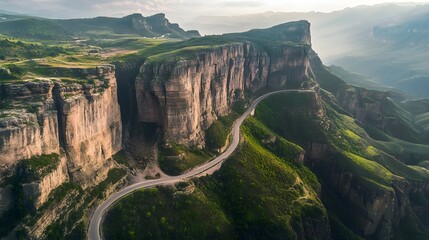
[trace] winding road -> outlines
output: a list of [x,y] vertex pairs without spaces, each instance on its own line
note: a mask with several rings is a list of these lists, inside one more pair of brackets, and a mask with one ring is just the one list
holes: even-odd
[[295,92],[301,93],[308,92],[315,92],[312,90],[306,90],[291,89],[287,90],[281,90],[268,93],[261,96],[254,100],[248,108],[234,123],[232,129],[232,141],[226,151],[225,151],[214,159],[179,176],[167,176],[153,180],[146,180],[130,185],[111,195],[100,205],[96,209],[91,218],[88,231],[87,233],[90,240],[101,240],[100,227],[103,219],[110,207],[114,205],[114,203],[132,192],[142,188],[147,188],[156,186],[173,184],[184,180],[197,177],[205,173],[209,173],[214,167],[218,167],[234,152],[238,145],[240,140],[240,127],[246,118],[256,107],[261,101],[269,96],[280,93]]

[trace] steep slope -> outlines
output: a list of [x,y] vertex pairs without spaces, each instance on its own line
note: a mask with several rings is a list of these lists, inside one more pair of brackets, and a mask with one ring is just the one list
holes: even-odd
[[[134,237],[139,238],[168,239],[185,237],[191,239],[205,238],[216,239],[329,239],[329,227],[327,214],[317,195],[320,190],[320,186],[315,177],[300,161],[303,153],[302,149],[296,145],[285,140],[269,130],[254,119],[248,119],[242,129],[244,136],[244,142],[240,150],[223,165],[221,169],[212,176],[202,178],[193,182],[179,184],[174,188],[145,190],[131,195],[117,204],[107,216],[104,235],[107,239],[130,238]],[[148,227],[144,229],[138,228],[142,224]],[[136,209],[126,207],[139,205]],[[145,203],[141,203],[141,199],[146,199]]]
[[[354,119],[338,113],[328,104],[321,99],[313,96],[300,96],[287,95],[283,96],[274,96],[262,103],[255,113],[255,117],[286,138],[298,143],[305,148],[306,152],[305,164],[311,168],[317,175],[322,186],[322,200],[327,209],[332,213],[330,218],[339,218],[344,225],[366,239],[406,239],[406,234],[412,232],[417,239],[426,239],[429,233],[427,224],[419,209],[424,206],[420,200],[416,200],[416,196],[425,196],[428,192],[429,176],[427,171],[405,165],[378,147],[362,128],[358,126]],[[334,230],[339,226],[332,226]]]
[[156,123],[164,129],[164,141],[169,142],[174,142],[190,146],[204,146],[204,132],[218,117],[229,114],[234,103],[243,98],[246,93],[252,94],[262,89],[270,88],[275,89],[289,87],[298,87],[308,80],[309,66],[310,35],[308,22],[302,21],[280,25],[266,30],[257,30],[239,34],[206,37],[177,44],[162,44],[145,52],[151,54],[143,65],[139,75],[136,80],[136,89],[139,121]]
[[[292,95],[274,96],[262,103],[255,113],[255,117],[281,135],[300,144],[306,151],[305,164],[315,172],[321,182],[323,191],[322,200],[327,209],[332,212],[331,219],[341,219],[341,222],[361,236],[370,239],[406,239],[411,232],[416,239],[426,239],[429,235],[428,226],[421,209],[427,207],[424,199],[428,192],[429,177],[427,171],[419,167],[405,165],[404,163],[414,165],[426,158],[429,151],[428,145],[415,144],[395,139],[378,130],[379,135],[385,138],[376,138],[374,133],[368,130],[379,124],[388,109],[383,103],[387,98],[385,93],[356,88],[349,86],[323,66],[317,56],[312,55],[312,67],[316,80],[320,82],[322,88],[330,90],[332,94],[322,89],[320,93],[315,96]],[[389,117],[401,118],[400,114],[396,113]],[[368,133],[362,127],[365,123]],[[339,223],[334,220],[332,224]],[[332,229],[338,229],[337,225]],[[383,123],[388,125],[388,121]]]
[[[75,69],[83,78],[70,79],[54,78],[44,78],[5,82],[0,85],[0,168],[0,190],[2,194],[0,200],[0,236],[13,238],[21,223],[28,227],[31,237],[41,238],[48,226],[59,219],[61,214],[67,215],[83,204],[76,202],[75,206],[65,209],[64,202],[59,201],[66,199],[72,200],[83,189],[91,189],[107,178],[109,171],[117,165],[111,159],[122,147],[122,124],[117,95],[117,90],[114,66],[107,65],[92,69]],[[74,224],[69,231],[74,229]]]
[[[293,34],[284,30],[306,22],[295,22],[266,30],[204,38],[172,44],[162,44],[155,48],[141,52],[148,56],[136,80],[137,100],[140,121],[153,122],[163,126],[165,140],[172,144],[179,143],[186,146],[200,145],[204,128],[211,110],[215,121],[219,116],[230,113],[234,101],[257,95],[258,91],[288,87],[314,87],[315,93],[293,93],[270,97],[256,109],[255,116],[260,122],[249,120],[243,128],[244,139],[238,152],[214,175],[195,182],[196,187],[177,186],[178,190],[143,191],[129,196],[109,213],[105,232],[106,236],[113,238],[123,238],[151,236],[157,238],[172,238],[185,235],[191,238],[201,234],[208,237],[215,233],[233,238],[282,238],[303,239],[307,238],[360,239],[406,239],[410,233],[417,239],[426,239],[429,235],[428,223],[425,217],[429,187],[429,172],[423,168],[429,152],[424,133],[415,120],[424,126],[427,118],[422,107],[418,114],[407,111],[403,104],[391,98],[389,92],[377,91],[351,86],[329,71],[314,52],[304,44],[295,44],[309,39],[308,36]],[[286,170],[281,166],[272,167],[272,155],[281,158],[287,155],[289,147],[276,146],[285,139],[297,143],[305,150],[304,164],[314,171],[322,187],[320,192],[309,176],[306,168],[296,162],[287,161],[286,168],[293,168],[286,176],[281,171]],[[269,73],[260,86],[246,77],[252,64],[252,52],[263,52],[259,56],[267,56],[267,61],[259,60],[258,73]],[[297,210],[302,207],[299,202],[310,189],[321,194],[313,195],[315,199],[321,199],[324,207],[313,201],[303,204],[314,209],[287,216],[288,206],[298,203]],[[289,176],[296,174],[306,184],[296,200],[288,199],[289,194],[283,192],[293,188]],[[328,214],[331,233],[321,232],[311,222],[316,219],[326,227],[324,219]],[[296,58],[282,50],[299,48],[311,50]],[[219,221],[219,225],[203,224],[200,220],[208,217],[199,210],[206,208],[210,213],[209,222]],[[135,218],[142,224],[149,224],[152,228],[147,231],[134,227]],[[129,209],[148,197],[155,203],[140,205],[135,212]],[[278,215],[295,221],[277,222]],[[218,94],[227,96],[225,101],[214,100]],[[270,71],[275,60],[281,70]],[[197,221],[199,228],[183,228]],[[201,103],[215,103],[199,110]],[[275,207],[280,201],[284,207],[280,210]],[[239,92],[245,92],[241,98],[236,97]],[[229,110],[216,113],[222,107]],[[262,64],[270,65],[267,72]],[[218,80],[212,88],[213,79]],[[211,91],[199,91],[207,88]],[[204,229],[203,234],[197,229]],[[258,38],[263,34],[265,39]]]
[[313,47],[327,63],[338,65],[354,72],[365,74],[381,85],[400,89],[410,94],[428,97],[428,77],[427,36],[429,5],[418,3],[411,4],[389,3],[384,3],[371,6],[358,6],[328,13],[320,12],[270,12],[229,17],[225,16],[203,16],[189,23],[188,26],[196,27],[205,34],[242,31],[255,28],[263,28],[286,21],[307,20],[312,24],[312,36],[314,40]]

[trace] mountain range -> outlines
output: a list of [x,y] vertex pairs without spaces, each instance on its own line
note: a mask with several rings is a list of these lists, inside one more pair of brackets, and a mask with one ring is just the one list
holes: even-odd
[[[325,66],[310,31],[315,25],[305,20],[293,21],[262,29],[200,37],[194,32],[185,32],[159,14],[147,18],[135,14],[121,18],[104,18],[56,20],[23,17],[18,20],[4,20],[0,25],[0,158],[0,237],[8,239],[86,239],[95,209],[120,190],[134,183],[152,183],[163,179],[167,182],[179,175],[177,183],[136,190],[112,203],[104,216],[95,220],[105,239],[408,239],[429,239],[429,101],[374,83],[375,77],[351,72],[337,66]],[[364,39],[374,43],[368,50],[383,42],[402,47],[424,42],[418,40],[419,30],[398,42],[396,32],[407,32],[420,15],[394,26],[380,24],[377,28],[364,25],[379,17],[380,6],[373,11],[365,10],[368,22],[358,23],[362,8],[348,9],[324,20],[326,34],[333,37],[336,31],[346,33],[355,27],[344,39],[356,37],[369,29],[376,31],[372,38],[355,38],[356,46]],[[224,162],[192,178],[180,177],[220,155],[231,142],[231,129],[234,123],[259,96],[285,89],[292,90],[271,95],[261,101],[239,128],[241,135],[238,147]],[[386,5],[387,15],[391,16],[411,9]],[[353,79],[353,85],[341,78]],[[340,18],[351,21],[337,23]]]
[[411,94],[423,97],[429,97],[427,90],[429,74],[426,67],[428,63],[426,53],[427,43],[426,39],[427,26],[426,22],[429,11],[429,5],[419,4],[402,5],[393,3],[370,6],[359,6],[329,13],[315,12],[304,13],[294,12],[271,12],[230,17],[222,16],[203,16],[188,24],[199,29],[204,33],[217,33],[232,31],[242,31],[255,28],[263,28],[286,21],[307,20],[311,23],[312,27],[313,48],[319,53],[326,63],[337,65],[355,73],[359,73],[384,86],[396,88]]
[[165,18],[165,14],[159,14],[147,17],[144,17],[140,14],[135,14],[120,18],[102,17],[83,19],[57,20],[7,14],[3,14],[3,18],[0,22],[0,32],[8,36],[44,40],[53,40],[70,39],[74,37],[85,36],[91,36],[99,34],[132,34],[145,37],[188,38],[201,36],[197,31],[186,31],[180,28],[178,24],[171,23]]

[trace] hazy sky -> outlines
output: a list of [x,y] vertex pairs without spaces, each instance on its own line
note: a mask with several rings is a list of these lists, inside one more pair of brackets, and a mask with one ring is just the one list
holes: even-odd
[[[258,13],[268,11],[318,11],[327,12],[360,5],[371,5],[386,2],[386,0],[327,0],[323,1],[305,0],[198,0],[0,0],[0,10],[5,10],[36,15],[55,18],[67,18],[105,16],[123,16],[132,13],[138,12],[147,15],[162,12],[166,13],[168,18],[176,22],[186,22],[198,16],[205,15],[238,15],[252,13]],[[415,2],[428,2],[429,0],[416,0]],[[405,2],[394,0],[388,2]]]

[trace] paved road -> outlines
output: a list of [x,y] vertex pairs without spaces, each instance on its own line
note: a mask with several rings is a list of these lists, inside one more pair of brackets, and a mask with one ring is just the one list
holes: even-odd
[[245,113],[240,116],[234,123],[232,129],[232,142],[226,151],[211,161],[205,164],[195,168],[190,171],[178,176],[168,176],[153,180],[145,180],[128,186],[113,194],[100,205],[97,208],[91,218],[88,233],[88,238],[91,240],[97,240],[101,239],[100,228],[104,215],[114,203],[129,194],[139,189],[163,185],[167,185],[179,182],[183,180],[193,178],[201,175],[215,167],[220,165],[224,161],[234,152],[238,145],[240,140],[240,127],[245,119],[256,107],[260,101],[271,95],[289,92],[313,92],[313,90],[280,90],[265,94],[254,100]]

